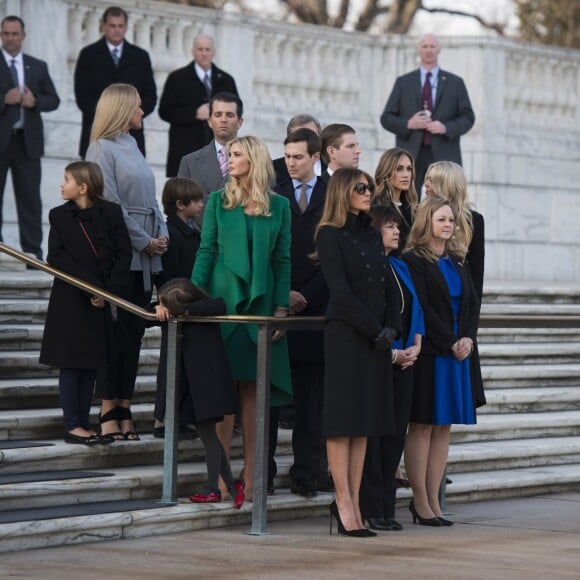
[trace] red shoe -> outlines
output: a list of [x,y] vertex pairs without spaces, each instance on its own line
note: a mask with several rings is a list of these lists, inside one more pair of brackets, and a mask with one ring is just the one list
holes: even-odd
[[212,490],[203,490],[205,491],[195,493],[189,497],[190,502],[195,503],[218,503],[222,501],[222,497],[219,490],[214,491]]
[[243,504],[245,499],[244,488],[244,482],[239,480],[234,483],[233,489],[231,490],[231,494],[234,504],[234,509],[240,509]]

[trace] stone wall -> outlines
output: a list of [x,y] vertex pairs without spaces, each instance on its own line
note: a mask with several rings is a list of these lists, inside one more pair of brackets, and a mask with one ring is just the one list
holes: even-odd
[[[461,144],[472,200],[486,218],[486,276],[488,280],[521,281],[525,280],[580,282],[580,206],[578,196],[580,149],[580,53],[486,37],[442,37],[441,67],[464,77],[478,120]],[[191,8],[148,0],[115,0],[130,13],[128,39],[151,53],[159,94],[169,71],[189,63],[192,38],[201,30],[214,36],[217,50],[216,63],[235,76],[246,110],[243,134],[257,134],[266,140],[274,157],[281,154],[286,122],[293,113],[311,112],[324,123],[347,122],[356,128],[363,151],[360,167],[372,173],[381,151],[394,145],[394,136],[381,129],[379,116],[396,77],[416,67],[415,39],[398,36],[379,37],[318,27],[274,22],[239,14]],[[43,195],[45,211],[60,203],[59,186],[64,165],[76,157],[81,117],[74,101],[72,75],[79,48],[99,38],[99,19],[108,2],[100,0],[0,0],[0,12],[21,14],[27,25],[26,52],[46,60],[62,101],[60,109],[45,116],[47,153],[43,165]],[[163,185],[168,126],[154,113],[145,119],[148,159],[155,168],[159,192]],[[18,248],[12,191],[6,185],[4,241]]]

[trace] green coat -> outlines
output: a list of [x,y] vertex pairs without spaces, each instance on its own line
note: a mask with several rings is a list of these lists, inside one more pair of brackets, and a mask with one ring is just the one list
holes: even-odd
[[[192,277],[193,283],[204,289],[213,297],[221,297],[226,301],[227,314],[271,316],[277,306],[288,306],[290,286],[290,207],[287,198],[271,193],[270,216],[256,216],[252,218],[252,236],[249,240],[247,220],[242,207],[224,210],[222,202],[223,189],[210,194],[204,214],[201,242],[195,261]],[[222,324],[222,333],[234,376],[240,363],[245,365],[251,360],[255,367],[257,336],[257,325]],[[273,385],[291,395],[291,383],[286,339],[271,344],[271,381]],[[248,334],[250,348],[239,350],[239,333],[242,329]],[[272,404],[282,404],[290,398],[279,392],[272,391]],[[250,380],[247,376],[238,378],[244,380]]]

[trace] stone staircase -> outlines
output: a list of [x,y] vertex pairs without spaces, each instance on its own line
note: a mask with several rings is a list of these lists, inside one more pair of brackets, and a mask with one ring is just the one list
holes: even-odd
[[[2,260],[0,275],[0,523],[0,551],[158,534],[250,522],[251,504],[236,512],[228,502],[207,506],[191,505],[186,496],[206,480],[202,446],[198,440],[179,442],[178,504],[161,504],[163,441],[151,437],[152,413],[159,338],[158,328],[146,331],[133,410],[143,440],[96,447],[67,445],[63,441],[56,372],[38,364],[38,351],[52,278],[41,272],[26,270]],[[480,410],[478,425],[453,427],[448,472],[453,483],[446,488],[449,503],[577,489],[580,482],[580,329],[480,329],[480,348],[488,405]],[[487,285],[484,313],[580,313],[580,288],[506,287]],[[308,501],[288,493],[288,470],[291,464],[290,431],[279,430],[277,493],[268,499],[268,520],[315,517],[325,514],[331,497],[326,493]],[[241,439],[234,438],[232,453],[234,473],[241,468]],[[409,497],[409,491],[401,490],[401,503]],[[97,424],[97,406],[93,407],[93,420]]]

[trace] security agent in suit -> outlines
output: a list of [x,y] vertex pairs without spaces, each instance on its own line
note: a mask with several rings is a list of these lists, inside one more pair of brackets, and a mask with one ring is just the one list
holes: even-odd
[[176,176],[181,160],[185,155],[198,150],[208,144],[212,137],[208,122],[210,114],[209,105],[211,98],[219,93],[228,92],[237,96],[238,92],[233,77],[213,64],[215,53],[213,39],[205,34],[200,34],[194,39],[193,52],[193,61],[185,67],[172,72],[167,78],[160,101],[159,117],[170,124],[169,143],[166,171],[168,177]]
[[24,23],[18,16],[6,16],[1,23],[2,53],[0,60],[0,231],[2,224],[2,203],[8,168],[11,172],[19,225],[20,244],[23,251],[42,259],[42,208],[40,191],[41,179],[41,158],[44,153],[44,140],[41,113],[55,110],[59,105],[60,101],[45,62],[22,53],[22,43],[26,35]]
[[[288,136],[294,131],[301,128],[310,129],[319,136],[321,132],[321,124],[317,118],[309,114],[297,114],[292,117],[289,122],[286,129],[286,136]],[[273,160],[274,169],[275,171],[277,184],[284,182],[290,178],[286,164],[285,157],[283,156]],[[316,163],[314,169],[315,175],[320,176],[326,169],[326,163],[320,158]]]
[[[383,127],[396,135],[396,146],[409,151],[414,157],[416,169],[415,183],[417,192],[421,191],[427,167],[434,161],[452,161],[461,165],[460,137],[469,131],[474,123],[475,117],[464,82],[460,77],[439,68],[438,59],[441,50],[438,39],[433,34],[427,34],[421,38],[418,49],[421,63],[420,68],[397,78],[380,119]],[[431,92],[424,86],[428,79],[431,86]]]
[[[326,185],[323,180],[316,176],[314,170],[320,154],[320,141],[317,134],[305,127],[290,133],[285,142],[285,160],[290,177],[285,181],[276,185],[275,191],[289,199],[291,210],[291,272],[290,315],[311,316],[323,316],[328,302],[328,291],[319,265],[309,257],[314,250],[314,231],[321,218],[326,192]],[[314,331],[304,332],[297,331],[288,333],[288,342],[295,408],[295,422],[292,437],[294,463],[290,470],[291,492],[308,498],[315,496],[321,483],[328,480],[327,474],[321,472],[321,410],[324,379],[324,353],[322,332]]]
[[[103,36],[99,41],[83,48],[79,54],[74,73],[74,91],[77,105],[82,112],[82,129],[79,147],[79,154],[83,159],[89,144],[90,133],[98,100],[103,90],[110,85],[116,83],[133,84],[140,94],[144,116],[148,115],[154,110],[157,100],[157,92],[150,57],[146,51],[126,41],[125,36],[127,30],[128,14],[120,7],[109,7],[104,12],[101,24]],[[129,131],[135,139],[141,152],[145,155],[145,142],[143,128]]]
[[[203,201],[205,207],[210,192],[223,189],[228,175],[228,155],[226,147],[227,143],[236,138],[243,123],[243,103],[237,95],[231,93],[223,92],[215,95],[210,102],[208,124],[213,134],[213,140],[203,148],[187,155],[182,158],[179,166],[178,177],[190,178],[200,186],[204,193]],[[201,227],[203,220],[203,211],[195,222]]]

